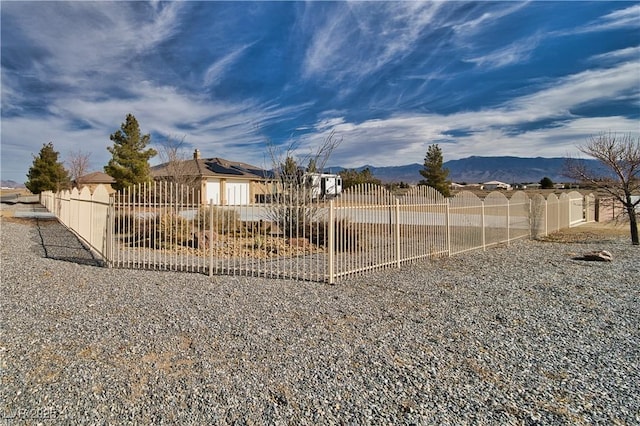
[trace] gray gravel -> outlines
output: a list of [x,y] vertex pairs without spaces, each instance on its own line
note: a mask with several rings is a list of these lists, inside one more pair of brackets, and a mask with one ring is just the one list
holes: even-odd
[[[520,241],[511,245],[369,274],[331,286],[319,283],[178,273],[99,268],[95,259],[55,221],[40,221],[27,224],[1,221],[1,279],[2,313],[0,343],[1,368],[0,407],[7,424],[400,424],[640,424],[640,333],[639,328],[640,250],[622,239],[586,244],[566,244]],[[612,264],[572,260],[578,254],[604,248],[615,256]]]

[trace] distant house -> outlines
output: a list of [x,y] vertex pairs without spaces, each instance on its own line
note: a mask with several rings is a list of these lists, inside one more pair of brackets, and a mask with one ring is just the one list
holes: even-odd
[[160,164],[151,168],[152,177],[156,180],[173,179],[180,181],[187,181],[199,190],[201,203],[207,203],[211,200],[218,205],[246,205],[254,202],[268,192],[267,178],[269,172],[260,168],[246,163],[231,161],[216,157],[212,158],[201,158],[200,150],[196,149],[192,159]]
[[489,181],[491,182],[486,182],[482,184],[484,190],[512,190],[512,186],[509,184],[503,182],[497,181]]
[[79,177],[75,180],[72,183],[80,190],[85,187],[89,187],[90,191],[93,192],[97,186],[102,184],[106,187],[108,192],[113,192],[112,184],[115,183],[115,179],[109,175],[105,173],[101,172],[93,172]]

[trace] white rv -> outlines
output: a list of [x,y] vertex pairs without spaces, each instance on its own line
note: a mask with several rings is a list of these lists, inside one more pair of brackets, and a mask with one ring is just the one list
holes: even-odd
[[306,178],[308,183],[312,189],[314,199],[322,199],[335,197],[342,192],[342,177],[336,174],[322,173],[307,173]]

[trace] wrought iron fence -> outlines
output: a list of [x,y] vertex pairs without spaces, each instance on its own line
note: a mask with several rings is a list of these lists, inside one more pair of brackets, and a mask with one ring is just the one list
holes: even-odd
[[426,257],[448,256],[510,242],[519,238],[537,237],[596,218],[594,196],[584,197],[577,192],[529,198],[524,192],[514,192],[509,199],[501,192],[492,192],[482,200],[471,192],[463,191],[450,198],[445,198],[433,188],[420,186],[399,197],[377,185],[361,185],[350,188],[334,199],[317,199],[312,190],[304,186],[265,185],[271,193],[261,194],[261,202],[241,205],[220,205],[220,199],[212,199],[206,204],[201,203],[199,190],[166,182],[154,182],[131,187],[110,196],[101,185],[92,193],[87,189],[41,194],[42,203],[98,253],[109,267],[184,271],[215,274],[279,277],[335,283],[338,278],[375,269],[394,267]]

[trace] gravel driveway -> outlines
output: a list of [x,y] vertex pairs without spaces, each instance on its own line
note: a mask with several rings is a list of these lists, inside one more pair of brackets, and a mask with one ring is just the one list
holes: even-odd
[[[573,244],[529,241],[365,275],[331,286],[319,283],[178,273],[109,269],[96,266],[97,262],[57,221],[19,222],[1,220],[1,362],[0,410],[7,424],[253,424],[640,424],[640,249],[631,246],[626,238]],[[612,263],[584,262],[572,257],[596,249],[607,249],[615,256]]]

